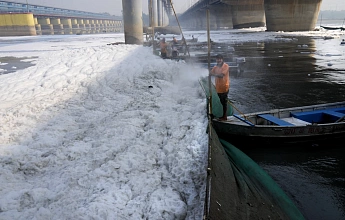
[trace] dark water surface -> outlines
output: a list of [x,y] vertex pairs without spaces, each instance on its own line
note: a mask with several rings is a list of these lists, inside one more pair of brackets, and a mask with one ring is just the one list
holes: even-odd
[[7,74],[15,72],[19,70],[24,69],[31,66],[35,66],[34,65],[31,61],[27,61],[25,60],[31,59],[35,59],[38,57],[17,57],[8,56],[4,57],[0,57],[0,69],[4,70],[5,71],[0,71],[0,75],[3,74]]
[[[229,95],[238,110],[244,113],[268,110],[274,108],[282,108],[341,101],[345,101],[345,46],[340,45],[342,37],[326,40],[322,38],[304,37],[291,37],[277,42],[261,43],[251,42],[234,45],[236,56],[247,58],[243,73],[231,75],[231,86]],[[345,143],[335,144],[331,139],[325,148],[309,148],[302,146],[283,147],[278,145],[273,148],[266,148],[258,143],[249,150],[245,150],[246,154],[259,164],[281,187],[287,193],[304,215],[306,219],[315,220],[336,220],[345,219]]]

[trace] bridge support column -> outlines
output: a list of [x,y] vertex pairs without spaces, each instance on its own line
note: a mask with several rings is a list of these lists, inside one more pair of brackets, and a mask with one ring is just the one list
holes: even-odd
[[207,26],[206,19],[206,14],[205,10],[201,10],[203,11],[197,11],[195,14],[195,21],[196,25],[195,28],[198,30],[205,28]]
[[82,19],[77,19],[77,22],[79,26],[79,32],[77,33],[81,34],[85,32],[85,27],[84,20]]
[[37,35],[42,35],[41,25],[39,24],[38,23],[37,17],[34,17],[34,20],[36,32]]
[[229,5],[224,4],[222,5],[218,5],[211,7],[211,13],[216,15],[216,18],[217,28],[233,28],[231,12],[231,6]]
[[115,27],[115,21],[110,20],[109,23],[109,28],[111,32],[116,32]]
[[64,34],[73,34],[72,27],[71,19],[61,19],[60,22],[61,20],[61,24],[63,24],[64,30]]
[[99,20],[95,20],[95,33],[99,33],[100,31],[100,25]]
[[127,44],[143,44],[143,32],[142,11],[142,1],[140,0],[122,0],[123,10],[123,19],[124,25],[125,43]]
[[264,27],[265,25],[265,15],[264,4],[263,0],[250,0],[248,1],[250,2],[246,1],[246,4],[240,5],[231,5],[233,28],[236,29],[242,28],[259,27]]
[[158,3],[157,1],[159,0],[148,0],[149,12],[149,18],[150,18],[149,22],[149,26],[157,27],[158,25]]
[[116,25],[116,32],[121,32],[123,29],[123,25],[121,21],[115,21]]
[[111,25],[109,20],[104,20],[105,30],[107,32],[113,32],[112,29]]
[[322,0],[298,0],[300,1],[292,0],[286,0],[282,1],[272,0],[265,0],[265,4],[264,4],[266,16],[267,31],[309,31],[314,30],[320,10]]
[[[210,10],[209,17],[210,29],[212,30],[216,30],[218,29],[217,22],[217,16],[220,16],[212,10]],[[207,20],[206,22],[206,27],[207,25]]]
[[33,14],[31,13],[24,13],[16,14],[12,13],[10,14],[0,14],[0,36],[29,36],[36,35],[36,31],[34,21]]
[[182,23],[182,26],[188,28],[195,29],[197,25],[197,19],[195,18],[191,18],[187,20]]
[[163,26],[163,13],[164,9],[163,8],[163,4],[161,0],[157,0],[157,22],[158,26]]
[[53,26],[50,22],[50,18],[38,18],[38,23],[41,25],[42,35],[54,35],[54,31]]
[[91,34],[91,27],[90,20],[86,19],[85,21],[84,19],[85,25],[85,32],[89,34],[90,32]]
[[105,33],[106,31],[106,29],[105,20],[99,20],[100,26],[100,33]]
[[214,16],[215,17],[214,21],[212,18],[210,21],[210,23],[215,22],[216,24],[217,29],[222,28],[232,28],[233,26],[232,24],[231,7],[232,6],[224,4],[221,4],[217,5],[210,7],[210,14],[212,15],[211,18]]
[[73,34],[78,34],[79,32],[79,25],[77,19],[71,19],[72,29]]
[[92,34],[96,33],[96,27],[95,20],[90,20],[91,32],[89,33],[94,33]]
[[64,34],[64,27],[62,23],[61,25],[60,18],[50,18],[50,21],[53,26],[54,34]]

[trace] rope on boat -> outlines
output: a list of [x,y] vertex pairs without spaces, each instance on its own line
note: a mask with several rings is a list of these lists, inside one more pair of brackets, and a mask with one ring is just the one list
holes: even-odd
[[234,104],[229,101],[231,100],[228,100],[228,102],[234,109],[235,107],[235,110],[239,112],[245,120],[246,120],[252,123],[252,124],[256,124],[255,123],[248,119],[244,114],[245,113],[243,113],[238,109],[236,108]]

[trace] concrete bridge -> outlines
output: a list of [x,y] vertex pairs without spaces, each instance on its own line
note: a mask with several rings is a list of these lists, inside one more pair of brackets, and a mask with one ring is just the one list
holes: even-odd
[[0,36],[27,36],[34,35],[75,34],[92,33],[115,32],[119,32],[123,30],[122,20],[116,18],[108,14],[96,13],[50,7],[38,5],[34,5],[5,1],[0,1]]
[[209,9],[210,19],[210,29],[228,28],[232,28],[236,29],[241,28],[258,27],[262,27],[266,26],[267,31],[307,31],[314,30],[317,19],[319,13],[322,0],[200,0],[178,17],[182,27],[186,28],[205,29],[207,25],[206,14],[206,9]]

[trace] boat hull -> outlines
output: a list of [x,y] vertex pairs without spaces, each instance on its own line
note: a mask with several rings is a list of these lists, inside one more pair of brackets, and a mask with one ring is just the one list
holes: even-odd
[[[231,126],[224,126],[224,124],[219,125],[217,122],[213,122],[213,126],[220,137],[232,143],[236,146],[243,146],[247,145],[249,147],[266,145],[266,146],[289,145],[294,146],[292,145],[298,146],[302,145],[307,146],[316,146],[325,145],[331,141],[334,142],[338,141],[345,140],[345,124],[326,127],[321,128],[316,126],[310,126],[303,128],[300,127],[296,128],[285,128],[265,129],[262,131],[257,131],[240,128],[241,129]],[[339,130],[336,132],[325,132],[333,130]]]
[[[244,120],[240,120],[242,117],[229,116],[227,121],[221,121],[214,119],[212,121],[213,126],[219,136],[224,139],[235,145],[247,145],[251,146],[264,145],[270,146],[271,145],[294,145],[299,146],[300,144],[314,146],[324,145],[331,142],[345,140],[345,121],[343,117],[345,109],[345,103],[337,103],[330,105],[318,105],[286,109],[271,110],[271,111],[247,114],[243,114],[243,118],[248,118],[248,121]],[[302,119],[315,120],[315,121],[319,120],[318,123],[311,123],[307,122],[299,125],[293,124],[283,121],[282,125],[277,125],[286,117],[293,115],[301,116]],[[276,117],[276,121],[267,121],[264,117],[265,115],[269,115],[268,120],[269,120],[271,116]],[[278,124],[273,124],[272,122],[276,122]],[[296,118],[290,117],[291,120]]]

